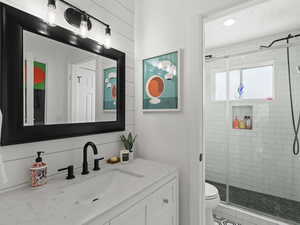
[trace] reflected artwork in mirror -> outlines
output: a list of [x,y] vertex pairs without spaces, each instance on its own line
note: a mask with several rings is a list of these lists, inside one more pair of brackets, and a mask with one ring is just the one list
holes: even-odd
[[117,81],[117,61],[50,39],[24,30],[23,32],[24,82],[23,86],[24,94],[24,126],[55,124],[97,122],[106,121],[116,121]]

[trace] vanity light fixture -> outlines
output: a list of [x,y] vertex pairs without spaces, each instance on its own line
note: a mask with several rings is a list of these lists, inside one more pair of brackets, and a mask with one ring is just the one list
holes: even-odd
[[47,15],[47,19],[50,26],[55,26],[56,24],[55,25],[56,19],[56,0],[48,0],[48,6],[47,4],[48,10]]
[[111,48],[111,30],[109,26],[107,26],[105,30],[105,41],[104,46],[107,48]]
[[[105,39],[102,44],[106,49],[111,48],[111,30],[110,25],[89,14],[70,3],[64,0],[57,0],[70,7],[66,9],[64,13],[65,20],[71,25],[79,29],[79,33],[80,37],[85,38],[87,37],[88,33],[92,28],[92,24],[91,19],[99,23],[105,27]],[[48,21],[49,25],[54,26],[55,26],[56,14],[56,0],[48,0]]]

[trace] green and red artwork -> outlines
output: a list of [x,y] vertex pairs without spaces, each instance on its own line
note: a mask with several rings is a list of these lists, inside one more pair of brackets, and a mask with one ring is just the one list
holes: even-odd
[[112,68],[108,68],[104,69],[104,87],[103,106],[103,110],[116,110],[117,92],[117,68],[115,67],[110,67]]
[[45,124],[45,94],[46,74],[46,64],[41,62],[35,61],[34,62],[34,125],[41,125]]
[[179,111],[180,109],[180,50],[168,53],[163,55],[157,56],[143,60],[143,111]]

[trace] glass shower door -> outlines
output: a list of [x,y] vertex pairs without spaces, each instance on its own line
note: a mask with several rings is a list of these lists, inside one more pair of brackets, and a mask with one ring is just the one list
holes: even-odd
[[206,95],[205,104],[205,126],[206,136],[205,140],[206,154],[206,181],[216,186],[219,191],[221,200],[225,202],[228,201],[228,182],[229,174],[228,159],[229,155],[228,128],[229,124],[226,115],[229,108],[228,105],[228,81],[227,77],[228,71],[228,60],[226,59],[219,60],[207,63],[205,68],[207,76],[205,80],[206,83],[205,88]]
[[[242,121],[247,116],[251,115],[251,129],[232,129],[229,136],[229,192],[228,203],[247,208],[254,211],[283,219],[300,223],[300,202],[299,195],[300,189],[295,187],[299,186],[299,176],[296,172],[299,167],[299,158],[292,154],[293,134],[288,83],[287,53],[285,48],[281,48],[253,53],[233,58],[230,58],[230,64],[234,67],[238,67],[243,68],[244,76],[249,76],[247,79],[243,78],[245,92],[252,92],[258,98],[249,98],[243,97],[238,101],[230,101],[231,114],[236,106],[241,112],[245,107],[249,107],[248,112],[242,113],[241,117]],[[300,110],[299,104],[300,96],[299,87],[297,90],[297,81],[300,85],[300,77],[296,72],[296,54],[300,52],[300,47],[293,47],[291,57],[293,66],[292,79],[293,96],[295,101],[295,113],[298,117]],[[249,74],[249,69],[268,67],[272,65],[272,80],[268,78],[266,69],[260,69],[260,72]],[[264,91],[270,88],[270,83],[272,87],[272,96],[265,95]],[[247,80],[248,78],[256,82],[256,87]]]
[[[222,201],[229,204],[272,217],[279,218],[292,224],[300,224],[300,156],[293,155],[292,150],[295,135],[293,130],[289,89],[287,54],[286,48],[274,48],[269,50],[258,51],[226,58],[222,58],[211,60],[206,63],[206,97],[205,101],[206,129],[206,180],[218,188]],[[300,113],[300,46],[295,45],[290,48],[291,70],[291,83],[295,117],[297,123]],[[219,52],[219,56],[229,52]]]

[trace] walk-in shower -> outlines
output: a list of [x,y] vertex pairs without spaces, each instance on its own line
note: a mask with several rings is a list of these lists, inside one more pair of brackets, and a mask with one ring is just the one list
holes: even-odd
[[300,224],[300,169],[299,146],[300,108],[300,73],[299,69],[300,63],[300,39],[299,30],[295,29],[292,33],[298,35],[288,35],[284,33],[274,35],[219,48],[210,49],[206,51],[205,74],[205,128],[206,168],[206,180],[216,186],[224,203],[243,208],[256,213],[264,215],[293,224]]
[[290,45],[289,47],[290,39],[291,39],[300,37],[300,34],[299,34],[294,35],[290,34],[286,37],[282,38],[272,41],[272,43],[267,46],[262,45],[261,48],[270,48],[275,44],[279,42],[286,41],[287,45],[286,50],[287,48],[287,57],[288,75],[289,83],[288,81],[289,89],[290,102],[291,110],[291,116],[294,133],[293,149],[293,153],[294,155],[298,155],[300,150],[299,140],[298,136],[300,124],[300,113],[298,113],[298,119],[296,122],[295,116],[294,105],[291,80],[291,69],[290,50]]

